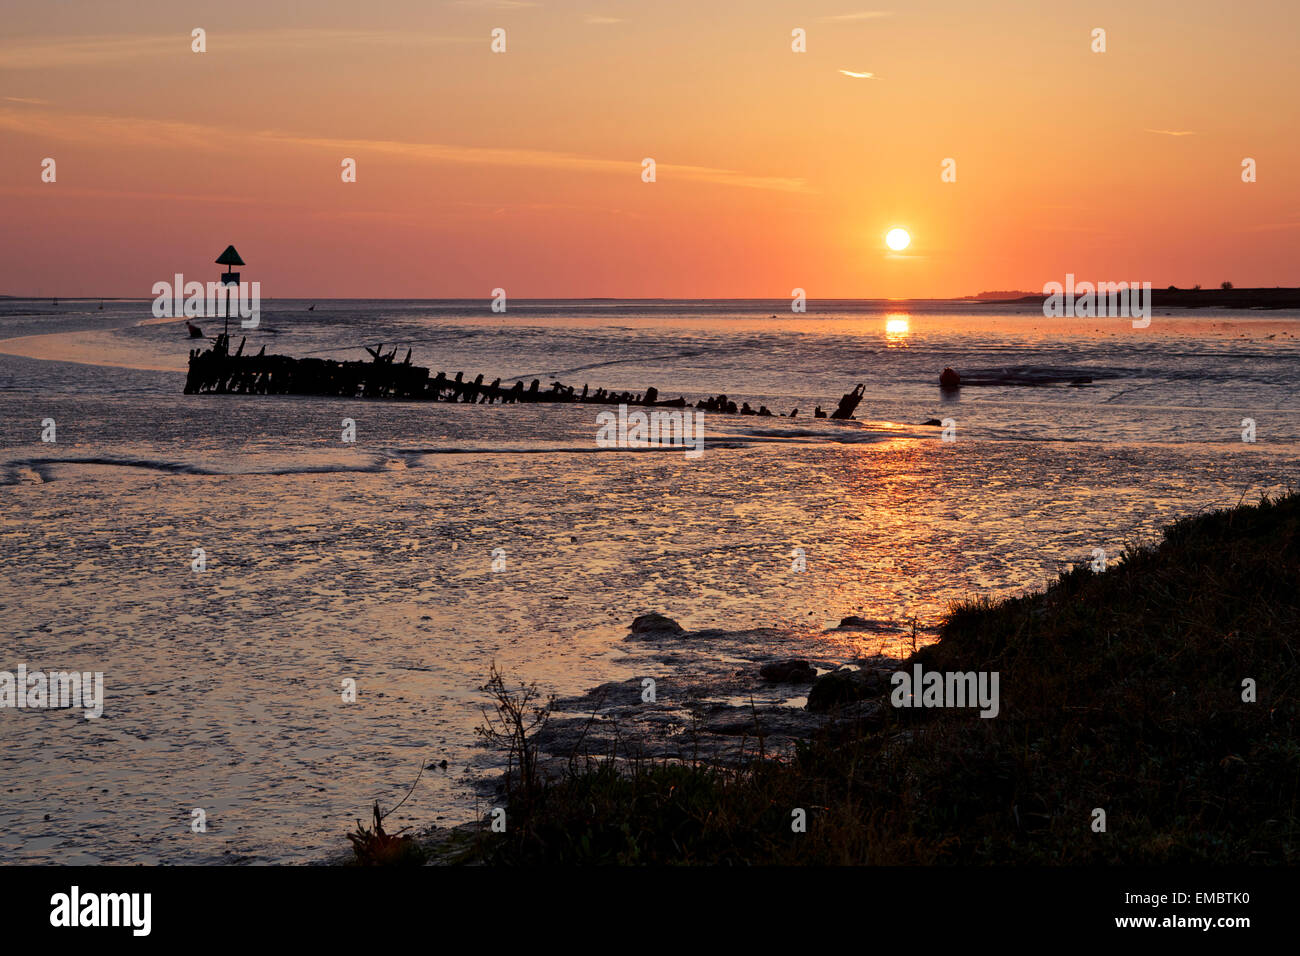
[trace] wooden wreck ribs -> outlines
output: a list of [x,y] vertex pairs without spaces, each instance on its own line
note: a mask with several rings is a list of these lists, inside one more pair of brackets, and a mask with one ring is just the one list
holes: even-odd
[[[255,355],[244,355],[245,338],[233,354],[229,352],[229,337],[219,334],[210,350],[191,349],[185,394],[295,395],[494,404],[559,402],[677,408],[693,407],[720,413],[774,416],[765,406],[754,412],[746,403],[741,410],[723,394],[689,405],[683,397],[661,402],[657,389],[650,387],[643,393],[613,392],[584,385],[580,391],[556,381],[544,390],[536,378],[526,388],[521,380],[504,388],[499,378],[486,385],[481,374],[471,381],[464,381],[462,372],[449,379],[442,371],[432,378],[428,368],[412,365],[409,348],[402,362],[396,362],[396,349],[384,354],[381,347],[366,347],[374,361],[347,361],[267,355],[264,347]],[[832,418],[849,419],[862,396],[862,385],[844,396]]]

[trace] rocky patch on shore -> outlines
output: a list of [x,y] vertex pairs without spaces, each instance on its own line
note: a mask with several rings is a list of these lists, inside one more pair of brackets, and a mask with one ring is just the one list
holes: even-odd
[[[622,762],[632,757],[738,763],[761,752],[770,756],[787,751],[830,723],[864,721],[887,705],[888,676],[899,662],[882,656],[846,661],[778,656],[753,658],[755,647],[770,648],[789,633],[773,629],[729,631],[715,629],[689,630],[662,614],[651,612],[635,617],[625,640],[645,643],[645,675],[603,684],[581,695],[556,700],[551,717],[536,739],[552,773],[559,773],[573,762],[612,757]],[[876,630],[884,623],[849,617],[840,626]],[[709,641],[709,654],[700,654],[699,644]]]

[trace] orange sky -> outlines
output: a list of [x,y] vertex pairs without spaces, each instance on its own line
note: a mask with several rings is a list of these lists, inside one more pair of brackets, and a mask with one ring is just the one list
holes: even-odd
[[[1300,285],[1299,5],[1293,0],[1043,3],[678,0],[390,2],[60,3],[8,0],[0,56],[0,294],[149,296],[152,283],[173,276],[216,279],[215,255],[234,242],[266,297],[486,297],[499,285],[512,297],[786,297],[796,285],[813,297],[957,296],[989,289],[1035,289],[1070,272],[1089,279],[1173,284]],[[887,256],[882,235],[897,224],[914,234],[906,256]],[[508,52],[490,52],[491,28],[506,28]],[[1241,182],[1241,159],[1258,160],[1258,183]],[[190,52],[192,28],[207,29],[207,53]],[[358,182],[341,182],[342,158],[358,160]],[[791,52],[791,29],[807,30],[808,53]],[[1107,29],[1107,53],[1090,51],[1092,28]],[[57,183],[40,182],[42,158],[57,160]],[[940,182],[940,161],[957,160],[957,183]],[[641,182],[642,157],[657,160],[657,182]]]

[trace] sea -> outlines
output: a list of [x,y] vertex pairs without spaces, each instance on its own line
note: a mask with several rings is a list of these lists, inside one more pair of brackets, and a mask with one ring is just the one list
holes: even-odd
[[[1157,309],[1144,329],[1125,318],[1045,319],[1039,307],[973,301],[810,301],[804,314],[790,300],[510,300],[503,314],[490,301],[263,300],[257,329],[234,329],[246,352],[367,361],[366,346],[453,375],[640,392],[654,386],[662,399],[718,395],[771,410],[771,418],[705,413],[703,454],[688,457],[680,447],[602,448],[591,404],[478,405],[182,393],[190,349],[209,346],[221,319],[198,319],[207,341],[188,338],[183,320],[153,317],[150,300],[0,300],[0,671],[103,673],[103,715],[88,718],[82,708],[0,707],[0,863],[316,863],[347,848],[344,836],[378,801],[390,831],[480,818],[491,806],[482,784],[501,767],[501,756],[480,739],[491,667],[545,695],[580,695],[599,684],[695,666],[717,666],[715,644],[697,642],[669,663],[626,640],[631,621],[648,611],[736,636],[722,665],[738,667],[793,654],[829,667],[869,654],[904,656],[958,600],[1040,590],[1073,563],[1114,562],[1125,550],[1157,539],[1160,527],[1184,516],[1292,489],[1300,476],[1300,312]],[[950,366],[966,378],[1091,382],[941,389],[937,377]],[[859,384],[865,386],[856,421],[813,417]],[[774,701],[799,707],[798,689],[773,689]],[[851,614],[870,625],[839,629]]]

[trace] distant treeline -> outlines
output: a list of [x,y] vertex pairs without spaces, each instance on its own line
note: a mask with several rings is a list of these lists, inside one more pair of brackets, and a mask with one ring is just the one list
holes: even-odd
[[[1300,288],[1242,288],[1182,289],[1172,288],[1152,289],[1152,308],[1205,308],[1210,307],[1240,309],[1300,309]],[[985,302],[999,301],[1031,304],[1041,303],[1046,296],[1043,292],[1013,299],[1001,300],[981,299]]]

